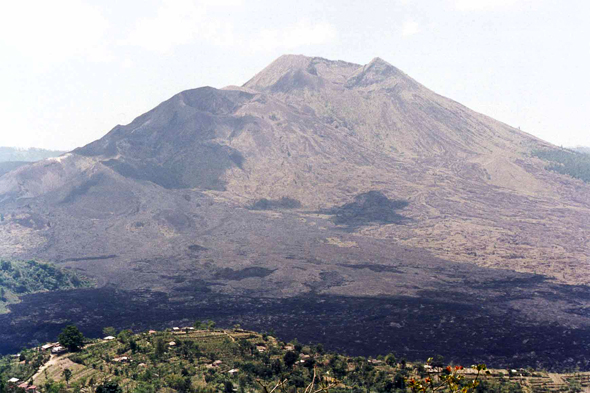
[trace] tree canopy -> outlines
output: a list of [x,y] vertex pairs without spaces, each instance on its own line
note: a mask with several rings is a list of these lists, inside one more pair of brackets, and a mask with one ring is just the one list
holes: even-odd
[[77,351],[84,346],[84,337],[82,333],[75,325],[69,325],[59,334],[58,339],[59,343],[71,351]]

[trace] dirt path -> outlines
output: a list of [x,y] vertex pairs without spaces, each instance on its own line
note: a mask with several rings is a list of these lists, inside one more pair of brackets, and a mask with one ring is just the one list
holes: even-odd
[[57,363],[58,357],[58,356],[52,354],[47,362],[41,366],[37,372],[33,375],[31,379],[32,379],[33,383],[35,383],[35,380],[48,368],[56,363]]

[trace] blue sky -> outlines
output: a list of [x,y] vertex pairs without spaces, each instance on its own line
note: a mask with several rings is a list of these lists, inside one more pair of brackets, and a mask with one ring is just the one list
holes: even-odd
[[407,0],[323,1],[173,0],[115,1],[65,0],[20,2],[9,0],[3,2],[0,14],[0,112],[3,127],[0,131],[0,146],[36,147],[70,149],[98,139],[117,124],[124,124],[180,91],[205,85],[217,87],[243,83],[283,53],[296,53],[364,64],[378,56],[393,64],[426,86],[471,108],[554,143],[563,146],[590,145],[590,124],[587,113],[590,109],[590,22],[590,2],[578,0],[443,0],[433,1]]

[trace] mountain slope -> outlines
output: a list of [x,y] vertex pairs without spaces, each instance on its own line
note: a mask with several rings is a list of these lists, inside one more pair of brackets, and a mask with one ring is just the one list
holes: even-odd
[[[168,190],[197,189],[241,206],[261,198],[278,199],[287,195],[301,202],[305,209],[323,209],[348,202],[356,195],[377,189],[389,197],[410,200],[408,213],[414,224],[402,227],[376,226],[362,230],[365,235],[378,238],[402,237],[405,244],[427,248],[439,256],[489,266],[545,273],[567,282],[586,283],[590,277],[582,262],[587,259],[587,244],[578,243],[575,232],[583,227],[590,202],[584,186],[546,172],[540,160],[528,157],[531,151],[554,148],[546,143],[433,93],[378,57],[365,66],[337,61],[288,55],[280,58],[240,88],[232,87],[221,90],[206,87],[182,92],[125,126],[117,126],[104,137],[59,159],[35,164],[0,180],[0,192],[5,200],[41,197],[53,204],[84,205],[82,215],[122,214],[135,206],[132,189],[155,184]],[[555,203],[567,204],[567,209],[554,210]],[[119,196],[113,205],[109,198]],[[523,218],[516,224],[514,216]],[[495,249],[488,246],[496,241]]]
[[[119,290],[161,292],[189,303],[203,294],[281,298],[318,295],[363,297],[398,296],[429,298],[451,290],[454,299],[480,298],[490,302],[499,316],[513,309],[526,320],[541,323],[564,321],[571,327],[590,326],[590,320],[581,312],[590,300],[547,295],[537,299],[535,293],[569,293],[561,284],[590,284],[589,254],[590,206],[589,184],[546,169],[546,163],[531,153],[558,148],[436,94],[378,57],[365,66],[338,61],[289,55],[281,57],[241,87],[214,88],[206,87],[181,92],[127,125],[116,127],[102,138],[65,155],[24,166],[0,177],[0,211],[7,219],[0,224],[0,255],[20,259],[33,257],[62,263]],[[498,301],[497,284],[514,281],[532,283],[524,288],[513,288]],[[552,280],[535,282],[533,274],[545,275]],[[550,315],[540,312],[542,308],[556,310]],[[522,294],[537,307],[518,299]]]

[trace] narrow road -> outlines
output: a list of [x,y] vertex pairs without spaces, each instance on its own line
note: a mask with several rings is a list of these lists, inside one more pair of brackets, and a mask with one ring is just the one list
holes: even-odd
[[51,354],[49,360],[39,368],[39,370],[33,375],[31,379],[33,383],[34,383],[37,378],[50,366],[55,364],[57,362],[58,356],[56,355]]

